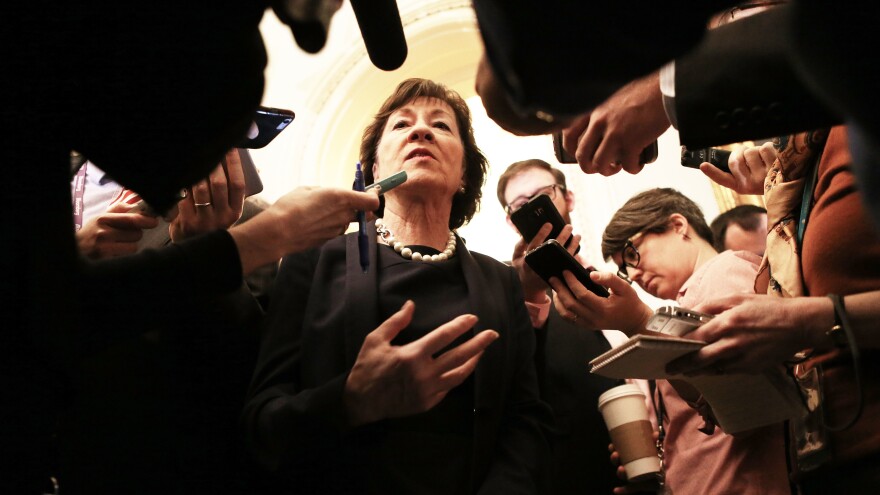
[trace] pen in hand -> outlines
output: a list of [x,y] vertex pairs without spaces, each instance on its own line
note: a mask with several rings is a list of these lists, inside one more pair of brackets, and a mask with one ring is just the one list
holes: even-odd
[[[360,209],[357,213],[358,228],[359,226],[358,237],[359,258],[362,271],[366,273],[369,266],[369,242],[366,229],[366,213]],[[356,166],[355,181],[354,179],[353,190],[363,192],[365,188],[364,179],[361,163],[357,162]]]

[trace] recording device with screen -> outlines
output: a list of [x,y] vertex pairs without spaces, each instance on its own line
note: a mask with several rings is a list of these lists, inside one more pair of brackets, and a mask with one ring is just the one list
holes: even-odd
[[295,115],[293,111],[284,109],[264,107],[258,107],[255,113],[253,123],[245,137],[237,143],[235,147],[240,148],[258,149],[266,146],[286,128],[294,120]]
[[[578,163],[576,157],[568,153],[562,146],[562,131],[556,131],[552,136],[555,156],[559,163],[568,164]],[[643,165],[654,162],[658,156],[658,143],[656,140],[641,151],[639,158],[639,163]]]
[[578,262],[576,258],[554,239],[550,239],[525,255],[525,261],[533,271],[549,284],[550,277],[555,277],[564,283],[563,271],[570,271],[578,280],[582,284],[593,293],[601,297],[608,297],[609,293],[606,288],[598,284],[590,278],[589,273],[594,270],[585,268]]
[[681,165],[693,168],[699,168],[700,164],[706,162],[710,163],[724,172],[730,173],[728,161],[731,152],[729,151],[717,148],[704,148],[691,150],[684,146],[681,146]]
[[712,319],[713,315],[707,314],[676,306],[665,306],[656,310],[646,326],[646,330],[677,336],[682,336],[694,330]]

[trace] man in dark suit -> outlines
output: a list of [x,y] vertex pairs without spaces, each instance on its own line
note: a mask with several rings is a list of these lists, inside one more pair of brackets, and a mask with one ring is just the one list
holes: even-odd
[[[839,6],[823,2],[795,1],[706,34],[697,46],[710,14],[734,6],[736,2],[677,3],[657,5],[663,15],[641,4],[638,9],[573,5],[569,2],[502,2],[495,0],[475,0],[475,8],[487,50],[477,76],[477,89],[490,116],[513,133],[538,134],[570,126],[581,113],[580,130],[585,127],[583,121],[605,98],[645,97],[647,89],[626,87],[677,56],[673,81],[662,92],[677,101],[666,106],[671,121],[678,124],[683,145],[700,147],[787,134],[846,122],[855,136],[851,145],[857,174],[866,191],[880,188],[880,176],[873,165],[880,159],[880,113],[874,93],[880,82],[880,71],[876,70],[873,34],[880,15],[879,5]],[[634,158],[658,127],[667,128],[659,119],[642,125],[641,133],[621,138],[627,119],[611,119],[608,132],[580,141],[587,144],[579,161],[586,171],[609,175],[623,169],[634,173],[640,168]],[[596,141],[606,139],[619,143],[608,152],[595,157]],[[880,194],[865,194],[876,220],[880,220]],[[567,138],[565,148],[574,155],[580,131]],[[589,55],[589,63],[578,63],[574,49]],[[656,109],[656,97],[637,102]],[[538,31],[544,25],[558,34]]]
[[[206,176],[231,146],[245,134],[261,97],[266,59],[258,25],[268,2],[239,1],[207,6],[201,1],[162,2],[140,9],[122,3],[87,1],[50,6],[8,1],[0,9],[5,28],[0,31],[0,49],[8,90],[3,93],[0,116],[8,167],[0,200],[5,234],[0,261],[0,385],[10,399],[0,403],[0,449],[7,463],[0,481],[0,493],[42,493],[55,467],[54,432],[58,417],[71,400],[70,372],[85,358],[156,325],[164,325],[174,312],[156,312],[146,301],[159,301],[177,308],[187,306],[195,295],[228,293],[241,285],[243,274],[267,262],[337,235],[350,220],[351,210],[378,208],[376,196],[345,191],[301,190],[270,207],[272,215],[259,215],[245,226],[207,234],[167,249],[91,264],[78,257],[71,220],[69,150],[80,150],[162,212],[174,204],[176,191]],[[335,10],[329,0],[321,11],[327,21]],[[319,208],[324,219],[296,213]],[[122,313],[131,325],[119,326],[114,316]],[[160,154],[179,158],[174,164],[156,158]],[[271,2],[283,11],[295,2]],[[99,304],[84,295],[103,294]],[[311,230],[304,222],[311,222],[327,231]],[[292,13],[278,14],[292,24]],[[306,31],[300,23],[298,40]]]
[[[557,425],[552,459],[553,473],[553,494],[589,494],[610,493],[620,482],[616,477],[614,468],[608,464],[608,445],[610,441],[605,424],[597,409],[598,397],[605,391],[617,385],[618,381],[590,374],[585,363],[611,347],[602,332],[587,331],[561,316],[551,302],[547,285],[523,264],[524,244],[522,238],[515,249],[513,262],[522,283],[527,306],[537,338],[535,358],[541,398],[553,408]],[[573,192],[567,189],[564,174],[541,160],[533,159],[517,162],[509,166],[499,179],[497,192],[499,201],[508,213],[507,220],[510,225],[510,214],[526,200],[538,194],[548,194],[568,225],[575,198]]]
[[[56,477],[63,493],[181,493],[250,494],[259,491],[249,469],[239,433],[238,420],[258,350],[258,326],[278,264],[272,263],[247,276],[245,285],[232,294],[202,298],[166,325],[124,340],[82,361],[71,374],[75,394],[68,412],[64,415],[57,435],[62,460]],[[84,163],[82,187],[74,190],[83,210],[97,215],[84,217],[76,238],[83,255],[93,259],[109,258],[146,249],[165,249],[172,243],[203,232],[245,222],[266,208],[265,203],[244,197],[240,188],[226,186],[225,176],[242,176],[237,153],[228,153],[224,164],[212,171],[212,180],[199,181],[178,204],[178,214],[168,223],[154,221],[141,211],[129,211],[136,199],[88,161]],[[151,220],[153,229],[142,231],[145,220]],[[157,305],[155,311],[168,311],[164,305]],[[120,201],[110,203],[114,194]]]

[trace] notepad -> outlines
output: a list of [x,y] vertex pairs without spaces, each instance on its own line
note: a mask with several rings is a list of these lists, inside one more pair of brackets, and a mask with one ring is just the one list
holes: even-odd
[[666,364],[675,359],[689,353],[694,352],[705,346],[705,342],[667,335],[653,335],[637,334],[623,344],[604,353],[590,361],[591,373],[596,373],[606,377],[622,379],[629,378],[645,379],[670,378],[665,370]]
[[795,383],[787,377],[781,367],[769,369],[759,374],[730,374],[690,377],[667,374],[665,368],[670,361],[700,349],[707,344],[697,340],[665,335],[650,335],[638,334],[623,344],[606,352],[590,361],[591,372],[611,378],[662,379],[672,378],[690,383],[700,392],[712,408],[719,425],[726,433],[733,434],[776,423],[799,416],[806,412]]

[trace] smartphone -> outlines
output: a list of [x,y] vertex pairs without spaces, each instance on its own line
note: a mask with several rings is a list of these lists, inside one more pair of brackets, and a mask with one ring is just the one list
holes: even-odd
[[609,297],[609,293],[606,288],[593,281],[589,275],[591,269],[584,268],[573,255],[554,239],[550,239],[525,255],[525,261],[529,266],[536,273],[548,284],[551,277],[556,277],[564,282],[563,271],[569,271],[591,292],[601,297]]
[[[556,131],[552,136],[554,152],[558,162],[565,164],[572,164],[577,163],[576,157],[568,153],[562,146],[562,131]],[[639,163],[643,165],[654,162],[658,158],[659,150],[657,139],[641,151],[639,157]]]
[[239,154],[245,181],[245,196],[248,197],[262,192],[264,187],[255,164],[248,150],[243,148],[238,148],[237,150]]
[[253,122],[247,134],[235,147],[242,148],[256,149],[265,147],[267,145],[294,120],[295,116],[293,111],[284,109],[265,107],[258,107],[255,113]]
[[650,319],[646,327],[647,330],[677,336],[682,336],[694,330],[712,319],[714,315],[711,315],[676,306],[665,306],[656,310],[654,315]]
[[[532,199],[510,215],[511,221],[523,237],[526,243],[531,242],[542,226],[546,223],[551,223],[552,227],[548,239],[555,239],[560,234],[566,223],[548,195],[544,194],[540,194]],[[566,245],[571,241],[570,237]]]
[[364,188],[365,192],[377,187],[380,187],[380,196],[403,183],[407,180],[407,171],[400,171],[370,185]]
[[681,165],[687,167],[699,169],[700,164],[706,162],[710,163],[724,172],[730,173],[728,162],[731,152],[729,151],[717,148],[704,148],[693,150],[688,149],[686,146],[681,146]]

